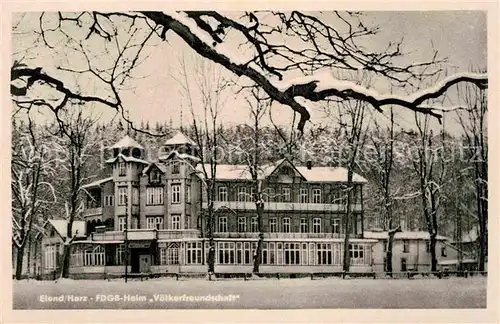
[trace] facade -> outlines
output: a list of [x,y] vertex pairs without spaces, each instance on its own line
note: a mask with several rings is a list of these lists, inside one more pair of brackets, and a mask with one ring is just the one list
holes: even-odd
[[[113,156],[107,162],[111,171],[109,177],[84,185],[87,194],[85,216],[86,238],[73,241],[70,273],[75,277],[84,276],[122,275],[125,270],[126,244],[129,252],[128,273],[206,273],[208,249],[206,214],[207,204],[202,166],[196,157],[196,144],[181,132],[166,142],[158,161],[147,161],[144,147],[128,136],[112,146]],[[264,193],[264,213],[262,219],[264,238],[260,271],[264,273],[341,272],[344,230],[343,217],[345,211],[343,187],[347,179],[347,169],[293,165],[290,161],[284,159],[263,167],[259,177]],[[216,273],[248,273],[252,271],[253,259],[259,237],[253,191],[254,184],[245,165],[218,165],[216,173],[215,222]],[[351,272],[372,272],[372,247],[377,241],[363,237],[363,200],[362,189],[367,180],[355,174],[350,236]],[[43,249],[53,249],[48,243]],[[50,269],[41,270],[46,274]]]
[[[420,231],[415,232],[404,231],[395,233],[393,241],[392,258],[392,269],[394,273],[407,272],[429,272],[431,268],[430,236],[428,232]],[[373,266],[375,272],[382,272],[386,271],[387,267],[386,253],[387,249],[388,233],[384,231],[365,231],[363,235],[367,238],[375,239],[379,242],[373,246],[374,265]],[[436,257],[438,261],[438,269],[448,269],[451,262],[457,258],[457,250],[451,243],[447,237],[439,235],[436,238]]]
[[[124,275],[127,250],[129,255],[127,273],[177,274],[182,273],[207,273],[208,244],[206,215],[208,206],[204,176],[209,167],[204,168],[197,157],[195,143],[183,134],[179,133],[166,142],[157,161],[147,161],[145,148],[127,135],[112,147],[112,157],[106,161],[110,167],[110,176],[85,185],[86,207],[84,214],[85,234],[73,242],[70,271],[71,277],[96,278]],[[263,166],[258,179],[262,189],[264,210],[262,217],[263,244],[260,269],[261,273],[341,273],[344,246],[345,192],[348,171],[343,168],[296,166],[285,158],[275,163]],[[219,274],[251,273],[259,237],[256,210],[253,194],[255,184],[246,165],[217,165],[215,196],[213,203],[215,212],[214,236],[215,246],[215,272]],[[354,189],[351,208],[349,244],[350,272],[359,274],[384,271],[383,237],[364,232],[363,186],[367,181],[356,173],[353,178]],[[54,270],[48,261],[61,245],[60,239],[63,235],[43,237],[41,256],[41,275],[50,277]],[[407,257],[406,265],[395,252],[395,271],[416,268],[425,269],[425,247],[416,240],[418,256],[416,261]],[[400,241],[395,240],[395,251],[399,249]]]

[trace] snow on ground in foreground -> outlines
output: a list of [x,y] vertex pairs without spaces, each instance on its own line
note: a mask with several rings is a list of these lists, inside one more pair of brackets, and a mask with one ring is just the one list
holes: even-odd
[[[371,279],[325,279],[311,280],[307,278],[300,279],[240,280],[224,280],[210,281],[202,279],[176,280],[172,278],[164,278],[141,281],[133,279],[126,284],[122,278],[109,281],[97,280],[71,280],[65,279],[60,282],[27,280],[14,282],[13,289],[14,309],[97,308],[117,309],[116,308],[255,308],[266,309],[279,308],[284,309],[295,308],[486,308],[486,278],[482,277],[472,278],[375,280]],[[47,297],[59,297],[65,295],[65,301],[47,301]],[[110,295],[112,300],[104,300],[103,295]],[[87,297],[75,302],[76,297]]]

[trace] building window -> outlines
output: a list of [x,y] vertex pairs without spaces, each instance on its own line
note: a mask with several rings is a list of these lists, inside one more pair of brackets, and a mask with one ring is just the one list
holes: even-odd
[[126,163],[124,162],[119,162],[118,165],[118,172],[119,176],[125,176],[126,174]]
[[429,253],[431,252],[431,243],[430,241],[426,241],[426,252]]
[[163,265],[174,265],[179,264],[179,248],[177,243],[171,243],[168,247],[168,248],[165,247],[160,249],[160,264]]
[[139,205],[139,188],[137,187],[132,187],[132,204],[135,205]]
[[441,251],[441,256],[443,257],[447,257],[447,251],[446,246],[442,246]]
[[181,229],[180,222],[180,215],[172,215],[171,221],[172,225],[172,230],[179,230]]
[[322,203],[322,198],[321,189],[317,188],[315,188],[312,190],[313,198],[313,203],[318,204]]
[[239,189],[238,190],[237,201],[244,202],[249,201],[249,195],[247,193],[247,188],[245,186],[241,186],[237,188]]
[[186,186],[186,201],[187,203],[191,203],[191,186]]
[[275,243],[273,242],[263,242],[262,251],[262,264],[269,264],[271,265],[276,263],[275,252]]
[[161,178],[160,177],[160,173],[156,170],[152,170],[149,175],[149,179],[150,183],[156,183],[160,182]]
[[235,243],[233,242],[219,242],[218,245],[218,263],[221,264],[234,264],[235,262]]
[[253,184],[252,185],[250,188],[250,193],[248,197],[248,201],[255,201],[255,188]]
[[340,219],[338,218],[336,218],[332,220],[332,233],[336,234],[340,234]]
[[353,265],[360,265],[364,264],[364,245],[360,244],[349,244],[349,251],[351,263]]
[[126,205],[127,195],[127,187],[119,187],[118,190],[118,205],[122,206]]
[[189,229],[191,226],[191,215],[186,215],[185,218],[185,229]]
[[218,231],[222,233],[227,232],[227,217],[225,216],[220,216],[218,219]]
[[314,218],[313,221],[313,233],[321,233],[321,218]]
[[146,205],[163,205],[163,195],[164,195],[163,191],[163,187],[147,187],[146,190]]
[[123,265],[124,263],[125,251],[124,244],[119,244],[116,249],[116,265]]
[[126,216],[120,216],[122,217],[118,217],[118,231],[123,231],[125,230]]
[[103,247],[99,245],[92,249],[85,250],[84,255],[85,266],[101,266],[105,264],[105,252]]
[[163,229],[163,218],[162,216],[158,216],[156,217],[147,217],[147,228],[150,229],[156,229],[158,230]]
[[48,270],[52,270],[56,268],[56,256],[57,252],[56,245],[50,245],[45,247],[44,256],[45,256],[44,261],[44,268]]
[[285,188],[282,188],[282,202],[291,202],[291,188],[287,187],[283,187]]
[[290,218],[287,217],[282,219],[282,232],[285,233],[290,233],[291,231],[291,222]]
[[174,161],[172,164],[172,174],[179,174],[180,172],[180,163],[178,161]]
[[172,190],[172,203],[180,203],[180,184],[175,184],[171,186]]
[[247,230],[247,228],[246,217],[239,217],[238,220],[238,232],[246,232]]
[[236,263],[239,264],[249,264],[252,262],[252,258],[251,247],[250,242],[237,242],[236,245]]
[[113,206],[113,196],[109,195],[107,196],[105,196],[104,203],[105,206]]
[[318,243],[317,246],[317,264],[322,265],[329,265],[333,264],[332,253],[332,244],[328,243]]
[[278,232],[277,225],[277,219],[275,218],[271,218],[269,221],[269,228],[270,226],[269,230],[271,233],[275,233]]
[[186,245],[186,264],[201,264],[202,262],[202,243],[200,242],[187,242]]
[[406,258],[402,258],[401,261],[401,271],[403,272],[407,271],[407,262]]
[[289,265],[301,264],[300,263],[300,244],[298,243],[284,243],[284,264]]
[[256,215],[255,217],[251,217],[251,232],[255,232],[254,233],[258,232],[258,218]]
[[308,219],[306,218],[301,218],[300,221],[300,232],[303,233],[307,233],[309,232],[308,225]]
[[306,188],[301,188],[299,191],[299,202],[302,203],[308,203],[308,189]]
[[403,251],[404,253],[408,253],[410,248],[409,241],[410,240],[403,240]]
[[227,187],[223,186],[222,186],[218,188],[218,200],[221,201],[228,201],[228,191]]

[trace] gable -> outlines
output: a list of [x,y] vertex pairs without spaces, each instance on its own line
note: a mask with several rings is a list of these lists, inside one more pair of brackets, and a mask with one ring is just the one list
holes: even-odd
[[297,177],[302,179],[305,180],[304,176],[300,173],[296,167],[288,160],[287,159],[283,159],[281,163],[280,163],[273,169],[269,175],[269,177],[275,177],[281,182],[291,182]]

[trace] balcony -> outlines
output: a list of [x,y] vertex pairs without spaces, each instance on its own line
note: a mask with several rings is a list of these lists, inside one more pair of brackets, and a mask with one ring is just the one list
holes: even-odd
[[98,233],[92,233],[92,240],[95,241],[108,241],[112,242],[115,241],[118,243],[123,242],[124,238],[124,232],[120,231],[106,231],[108,232]]
[[251,232],[215,232],[214,235],[215,238],[243,238],[258,239],[259,237],[259,233]]
[[155,240],[157,235],[156,234],[156,229],[129,229],[127,232],[127,238],[129,241],[140,240]]
[[[300,211],[311,211],[340,212],[345,211],[345,206],[342,204],[326,204],[304,203],[295,203],[273,202],[264,202],[264,210],[269,211],[289,211],[293,210]],[[255,202],[226,201],[228,202],[216,201],[215,200],[214,205],[215,210],[221,209],[242,210],[256,210]],[[357,212],[362,211],[361,204],[352,204],[352,211]],[[208,205],[206,201],[202,203],[202,208],[206,209]]]
[[103,208],[101,207],[97,207],[93,208],[88,208],[83,211],[83,217],[87,217],[98,216],[102,215],[103,211]]
[[189,239],[192,238],[196,238],[200,237],[200,231],[198,230],[193,229],[189,229],[187,230],[158,230],[157,233],[157,237],[159,241],[164,240]]

